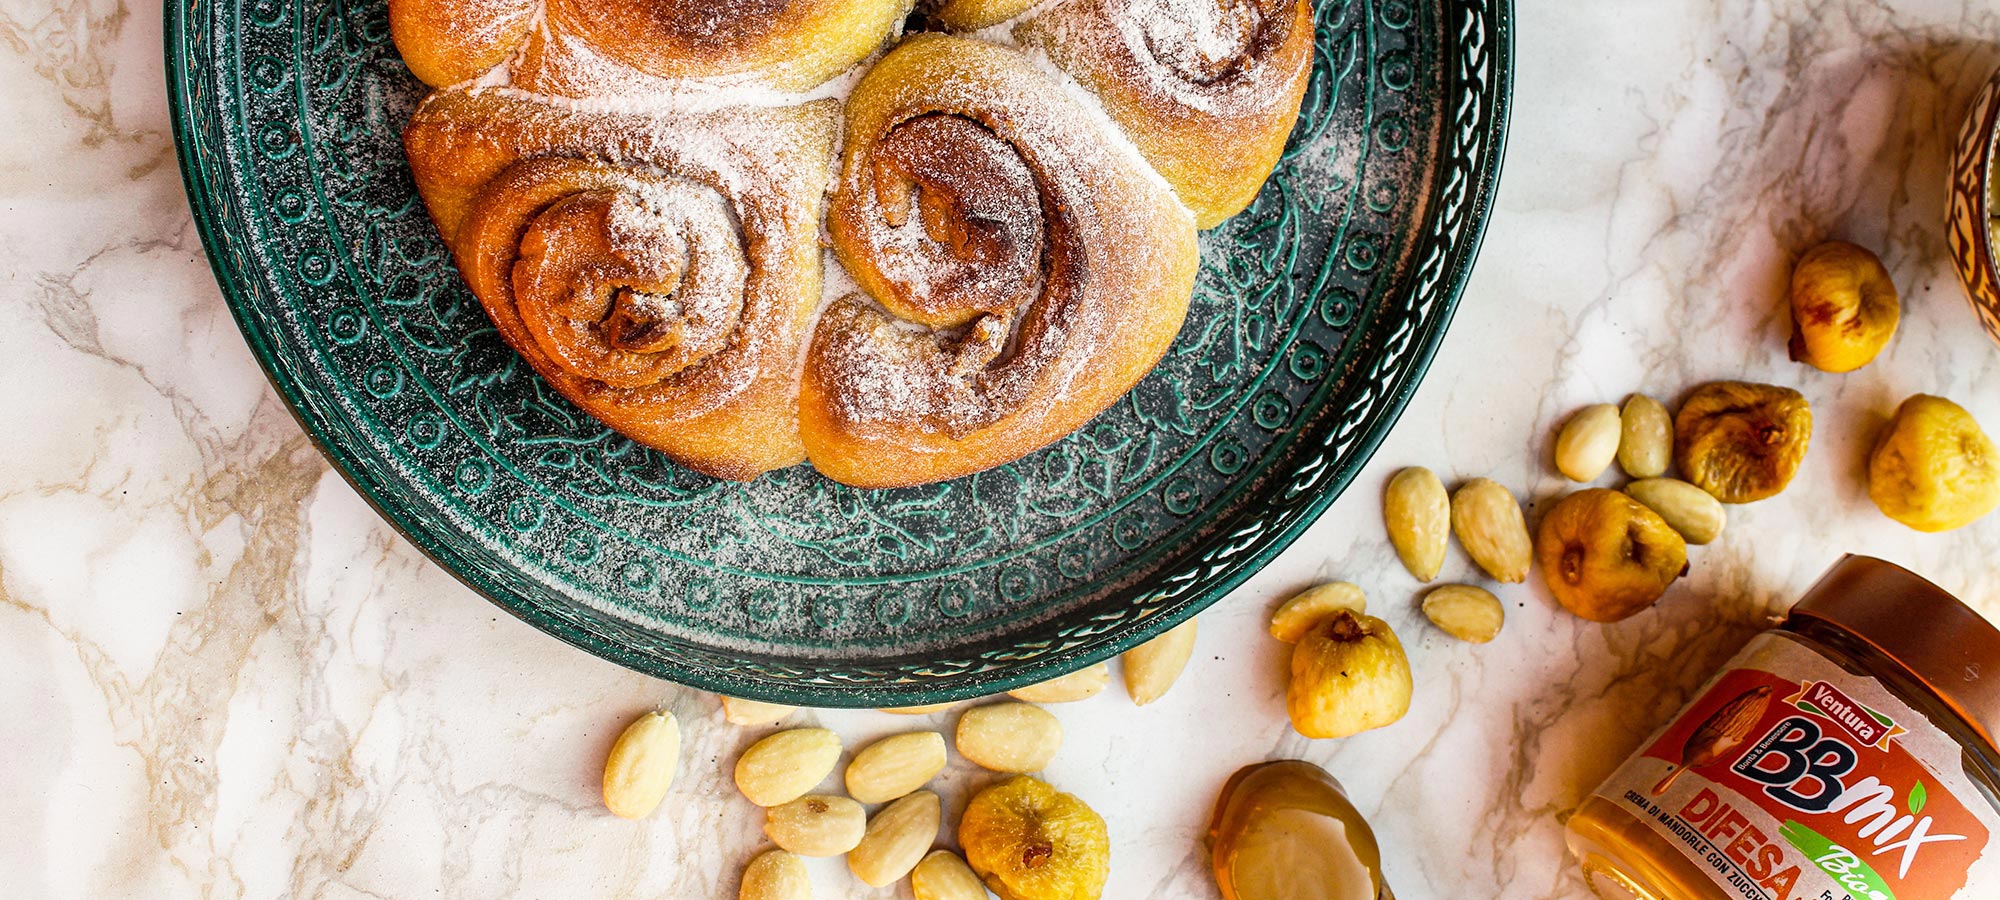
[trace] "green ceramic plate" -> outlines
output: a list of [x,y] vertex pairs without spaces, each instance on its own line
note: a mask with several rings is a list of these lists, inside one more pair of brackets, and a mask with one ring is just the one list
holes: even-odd
[[1274,557],[1334,499],[1385,435],[1427,366],[1476,253],[1500,162],[1510,79],[1510,0],[1360,0],[1319,3],[1316,71],[1287,157],[1252,209],[1202,238],[1203,271],[1186,326],[1165,360],[1128,398],[1059,444],[998,470],[936,486],[880,492],[848,490],[802,467],[737,485],[697,476],[599,426],[553,393],[503,345],[452,268],[411,184],[397,135],[422,92],[390,45],[384,0],[171,0],[166,6],[168,76],[187,191],[225,297],[273,383],[332,462],[411,541],[513,615],[596,655],[663,678],[739,696],[818,706],[901,706],[995,693],[1103,659],[1191,617]]

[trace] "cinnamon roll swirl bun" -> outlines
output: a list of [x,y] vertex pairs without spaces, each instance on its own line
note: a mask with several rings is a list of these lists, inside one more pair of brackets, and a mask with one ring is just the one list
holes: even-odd
[[822,288],[818,237],[824,186],[829,182],[838,106],[831,101],[777,109],[738,108],[699,114],[596,114],[504,90],[437,92],[420,105],[404,135],[416,183],[462,274],[507,343],[562,395],[615,429],[697,471],[741,480],[805,459],[797,427],[796,366]]
[[1003,23],[1031,9],[1040,0],[944,0],[925,4],[928,15],[938,24],[951,31],[975,31]]
[[[549,95],[583,96],[623,75],[637,73],[664,79],[734,79],[786,91],[809,90],[867,57],[898,29],[910,10],[911,0],[540,0],[390,0],[391,36],[414,74],[433,87],[445,87],[478,76],[522,49],[513,77],[515,85]],[[544,11],[539,28],[531,30],[537,8]]]
[[854,65],[878,49],[910,13],[911,0],[546,0],[550,34],[575,36],[597,54],[656,77],[678,79],[744,76],[782,91],[808,90]]
[[1208,228],[1243,210],[1253,201],[1279,159],[1298,115],[1309,77],[1315,38],[1310,0],[1061,0],[1015,25],[1014,34],[1024,46],[1042,49],[1056,65],[1090,90],[1195,214],[1199,228]]
[[444,87],[476,77],[501,63],[528,37],[538,0],[389,0],[389,19],[392,39],[406,65],[416,77],[431,87]]
[[874,65],[849,98],[841,174],[827,219],[835,252],[868,296],[839,299],[824,313],[807,350],[800,397],[800,432],[812,463],[834,480],[870,488],[948,480],[1011,461],[1073,431],[1128,391],[1159,360],[1182,324],[1197,271],[1194,220],[1136,155],[1121,149],[1057,82],[1013,50],[965,38],[929,34],[910,37]]

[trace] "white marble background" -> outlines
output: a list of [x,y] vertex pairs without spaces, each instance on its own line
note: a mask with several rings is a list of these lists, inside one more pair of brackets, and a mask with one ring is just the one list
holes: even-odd
[[[1977,83],[2000,62],[2000,10],[1989,0],[1532,1],[1521,3],[1513,135],[1498,210],[1456,326],[1402,423],[1345,499],[1277,563],[1205,616],[1195,666],[1165,701],[1138,711],[1118,691],[1059,710],[1070,738],[1047,776],[1103,811],[1115,838],[1110,898],[1213,898],[1199,835],[1216,789],[1235,767],[1271,757],[1304,756],[1343,778],[1385,842],[1391,880],[1402,898],[1581,898],[1561,845],[1560,822],[1594,783],[1714,665],[1844,550],[1885,555],[2000,613],[2000,517],[1948,536],[1917,536],[1875,513],[1859,478],[1870,432],[1907,393],[1945,393],[2000,433],[2000,351],[1979,334],[1948,267],[1941,230],[1946,146]],[[759,844],[758,817],[720,773],[750,736],[720,723],[713,700],[591,660],[498,613],[390,532],[315,453],[259,374],[216,292],[184,202],[164,105],[159,9],[111,0],[0,1],[0,421],[0,810],[0,894],[9,897],[733,897],[735,872]],[[1394,467],[1421,462],[1457,478],[1488,474],[1538,499],[1563,488],[1546,463],[1549,428],[1574,407],[1642,389],[1669,398],[1717,376],[1795,384],[1814,401],[1820,427],[1803,473],[1785,496],[1736,512],[1723,542],[1694,553],[1694,573],[1653,612],[1609,628],[1559,614],[1539,588],[1507,588],[1508,628],[1495,645],[1460,646],[1424,624],[1377,524],[1379,486]],[[1419,688],[1412,714],[1394,727],[1341,742],[1308,742],[1285,726],[1279,647],[1261,636],[1265,612],[1290,591],[1331,576],[1363,583],[1411,648]],[[1827,376],[1785,361],[1782,288],[1792,253],[1830,234],[1882,249],[1907,300],[1902,334],[1880,362],[1852,376]],[[594,784],[604,749],[624,720],[663,702],[687,725],[683,775],[661,814],[635,826],[602,813]],[[854,742],[914,724],[871,712],[824,716]],[[816,867],[817,897],[904,896],[906,887],[867,894],[833,862]],[[945,780],[950,818],[977,776],[956,766]],[[1470,574],[1455,551],[1446,577]]]

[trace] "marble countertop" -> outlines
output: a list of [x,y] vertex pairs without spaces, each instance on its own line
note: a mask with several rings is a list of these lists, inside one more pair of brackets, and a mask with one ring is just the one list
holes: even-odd
[[[1880,516],[1865,497],[1862,462],[1873,430],[1911,392],[1943,393],[2000,432],[2000,351],[1980,333],[1948,264],[1942,229],[1947,151],[1969,97],[2000,61],[2000,9],[1987,0],[1521,3],[1514,126],[1497,211],[1456,323],[1408,413],[1346,496],[1277,562],[1204,615],[1194,665],[1164,701],[1136,710],[1119,690],[1056,709],[1069,737],[1047,777],[1104,812],[1114,838],[1111,898],[1214,898],[1200,837],[1215,792],[1236,767],[1273,757],[1312,759],[1343,779],[1383,840],[1390,881],[1401,898],[1584,898],[1561,842],[1562,820],[1648,729],[1845,550],[1902,563],[2000,614],[2000,515],[1950,535],[1920,536]],[[545,638],[468,591],[393,533],[323,462],[265,383],[218,296],[182,195],[164,99],[158,10],[106,0],[0,4],[0,205],[0,383],[0,590],[0,883],[9,897],[725,897],[761,840],[758,815],[729,786],[725,767],[755,734],[723,724],[714,698],[630,673]],[[1565,489],[1547,463],[1550,429],[1575,407],[1643,390],[1663,398],[1723,376],[1793,384],[1813,401],[1820,425],[1801,476],[1781,498],[1735,510],[1724,540],[1693,553],[1693,572],[1654,611],[1609,628],[1562,614],[1539,587],[1504,587],[1510,622],[1493,645],[1461,645],[1425,624],[1379,525],[1380,485],[1399,466],[1424,463],[1452,479],[1486,474],[1539,501]],[[1394,726],[1345,740],[1312,742],[1290,731],[1283,712],[1283,648],[1262,635],[1268,609],[1295,590],[1334,577],[1362,584],[1410,647],[1417,687],[1412,713]],[[1902,332],[1882,359],[1856,374],[1829,376],[1786,361],[1783,288],[1794,253],[1832,235],[1881,250],[1906,298]],[[602,755],[625,720],[660,703],[683,720],[683,774],[660,813],[637,825],[606,815],[596,795]],[[804,714],[859,742],[928,721],[845,711]],[[866,892],[831,859],[815,866],[816,897],[907,896],[907,888]],[[948,822],[978,777],[959,761],[944,777]],[[1444,577],[1471,577],[1470,564],[1454,549]]]

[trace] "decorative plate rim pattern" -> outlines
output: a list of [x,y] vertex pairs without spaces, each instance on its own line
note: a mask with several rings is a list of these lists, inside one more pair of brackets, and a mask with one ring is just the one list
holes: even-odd
[[1451,38],[1441,101],[1436,192],[1420,213],[1410,272],[1396,283],[1400,318],[1362,377],[1371,404],[1324,438],[1325,450],[1296,471],[1268,473],[1256,499],[1199,541],[1190,562],[1114,592],[1124,607],[1082,623],[1057,643],[1035,635],[981,661],[946,661],[902,667],[800,667],[773,680],[769,664],[750,672],[637,651],[630,626],[599,610],[569,608],[543,600],[530,573],[485,565],[436,531],[398,491],[400,477],[343,430],[352,427],[308,392],[271,336],[279,334],[258,300],[256,244],[227,185],[228,160],[211,142],[203,117],[224,115],[198,68],[189,28],[192,0],[175,0],[165,8],[168,82],[176,144],[191,208],[222,292],[261,367],[317,448],[382,517],[443,568],[511,614],[597,656],[679,683],[738,696],[817,706],[909,706],[997,693],[1115,655],[1184,621],[1238,586],[1288,546],[1334,501],[1383,440],[1422,377],[1449,323],[1483,236],[1504,151],[1512,73],[1512,0],[1445,2],[1440,31]]
[[1949,219],[1946,238],[1970,304],[1982,327],[1995,342],[2000,344],[2000,258],[1995,258],[1993,218],[2000,210],[1991,208],[1992,181],[2000,176],[2000,69],[1995,69],[1971,103],[1957,141],[1954,165],[1948,175]]

